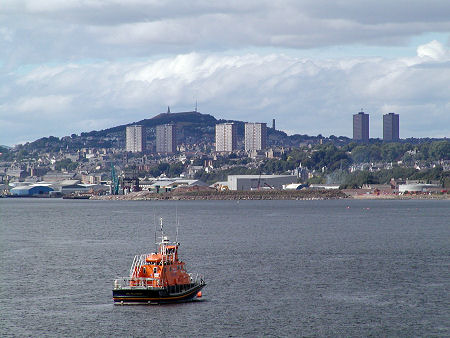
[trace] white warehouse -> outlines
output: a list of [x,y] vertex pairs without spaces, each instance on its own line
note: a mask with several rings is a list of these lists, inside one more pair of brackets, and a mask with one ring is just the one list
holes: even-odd
[[288,184],[297,182],[297,177],[293,175],[228,175],[228,186],[230,190],[235,190],[244,191],[260,189],[282,189],[282,186]]
[[426,192],[431,188],[439,188],[439,186],[434,184],[411,183],[409,184],[400,184],[399,187],[399,193],[402,194],[406,192]]

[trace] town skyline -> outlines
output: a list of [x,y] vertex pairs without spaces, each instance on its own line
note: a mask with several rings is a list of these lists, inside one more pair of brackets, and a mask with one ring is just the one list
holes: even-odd
[[[352,115],[352,121],[350,121],[348,127],[350,135],[337,135],[335,134],[325,135],[321,133],[317,134],[325,139],[332,137],[342,137],[355,140],[356,141],[362,141],[361,137],[355,137],[355,116],[362,114],[366,115],[367,119],[370,120],[370,126],[367,126],[369,133],[368,139],[364,141],[366,142],[369,140],[381,140],[393,142],[397,142],[409,139],[446,139],[449,137],[417,137],[413,136],[409,137],[400,137],[397,139],[385,139],[383,135],[385,126],[384,125],[384,118],[392,114],[398,117],[400,115],[393,112],[381,115],[381,136],[373,136],[373,115],[362,110]],[[107,130],[125,126],[127,130],[132,127],[140,126],[139,124],[144,121],[149,119],[143,119],[145,120],[131,122],[123,124],[124,125],[111,126],[107,128],[96,131],[97,130],[83,131],[78,134],[73,133],[68,135],[57,136],[53,135],[44,135],[36,139],[12,145],[6,144],[0,144],[0,146],[13,147],[26,143],[30,143],[43,138],[50,137],[56,137],[61,138],[68,137],[71,135],[78,135]],[[216,117],[211,114],[202,113],[194,110],[183,112],[173,112],[169,106],[168,111],[156,115],[150,118],[151,119],[156,118],[162,114],[171,114],[173,115],[189,113],[197,113],[204,115]],[[268,122],[260,121],[251,121],[229,120],[217,118],[216,126],[224,122],[219,121],[233,121],[248,124],[261,124],[268,125]],[[282,130],[276,129],[290,136],[301,135],[305,135],[313,137],[316,137],[316,135],[307,133],[301,133],[289,134]],[[157,127],[161,127],[164,125],[162,124],[155,127],[155,132],[157,132]],[[124,134],[124,138],[128,138],[128,132]],[[271,124],[275,123],[276,119],[272,119]],[[400,126],[397,124],[397,133]],[[379,123],[374,123],[379,127]],[[377,131],[375,134],[379,134]]]
[[410,1],[406,12],[401,2],[378,1],[334,3],[315,1],[238,2],[226,1],[217,4],[195,1],[188,6],[180,1],[157,4],[141,0],[120,4],[116,1],[84,2],[73,0],[64,2],[23,0],[19,1],[4,1],[0,6],[0,137],[0,144],[15,145],[50,135],[59,137],[131,123],[164,111],[168,105],[175,111],[191,111],[197,105],[199,111],[214,114],[218,119],[270,122],[274,117],[277,121],[277,128],[289,134],[336,135],[351,137],[351,116],[362,108],[373,117],[371,137],[382,138],[382,115],[393,112],[402,115],[401,137],[448,137],[450,133],[450,16],[450,3],[439,1]]

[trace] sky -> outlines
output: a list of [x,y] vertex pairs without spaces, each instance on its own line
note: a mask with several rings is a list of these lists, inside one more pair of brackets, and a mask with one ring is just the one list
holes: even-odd
[[382,137],[382,115],[391,112],[400,113],[400,137],[450,137],[450,0],[422,0],[331,1],[319,0],[193,0],[187,1],[143,0],[1,0],[0,5],[0,144],[11,146],[49,136],[62,136],[106,128],[150,118],[170,108],[172,112],[193,111],[197,100],[199,112],[211,114],[217,118],[270,123],[275,117],[277,128],[291,134],[352,136],[352,115],[362,110],[370,114],[370,137]]

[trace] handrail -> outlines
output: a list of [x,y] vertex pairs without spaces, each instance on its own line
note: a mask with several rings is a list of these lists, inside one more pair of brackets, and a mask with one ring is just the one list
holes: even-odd
[[189,273],[188,275],[189,275],[191,283],[197,283],[204,284],[204,280],[203,275],[198,274],[198,273],[194,275],[193,273]]
[[153,281],[159,281],[159,279],[157,278],[134,277],[122,277],[114,280],[114,288],[116,289],[132,287],[141,288],[146,288],[150,286],[153,286]]
[[[114,280],[114,289],[131,288],[146,288],[159,287],[163,287],[167,286],[166,283],[162,283],[161,279],[157,278],[135,277],[121,277]],[[205,283],[202,275],[189,273],[190,283],[204,285]],[[154,281],[157,281],[156,286],[154,285]]]

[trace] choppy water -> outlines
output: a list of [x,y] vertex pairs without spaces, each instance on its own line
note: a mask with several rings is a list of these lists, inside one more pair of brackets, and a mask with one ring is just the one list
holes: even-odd
[[[446,201],[188,201],[149,202],[119,201],[75,201],[44,199],[2,199],[0,203],[1,256],[0,269],[0,335],[5,336],[234,336],[450,336],[450,282],[449,278],[450,252],[450,203]],[[164,216],[167,231],[174,233],[176,208],[180,219],[181,257],[187,262],[189,271],[204,274],[207,284],[201,301],[173,305],[139,306],[114,306],[112,300],[112,279],[127,274],[134,255],[154,251],[154,216]]]

